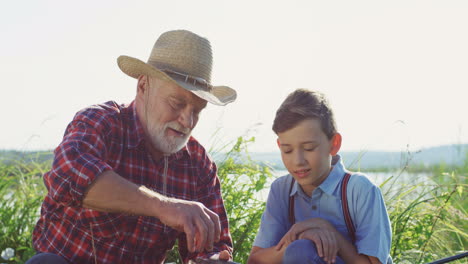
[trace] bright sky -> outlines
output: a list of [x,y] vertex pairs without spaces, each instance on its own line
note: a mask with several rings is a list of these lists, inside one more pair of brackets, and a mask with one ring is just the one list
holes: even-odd
[[348,1],[222,1],[136,1],[96,0],[66,1],[62,0],[34,1],[17,0],[0,2],[0,99],[1,130],[0,149],[53,149],[60,142],[66,126],[78,110],[92,104],[113,100],[127,104],[135,97],[136,81],[122,73],[116,65],[118,55],[128,55],[146,61],[154,42],[161,33],[173,29],[188,29],[211,40],[214,54],[213,84],[228,85],[238,90],[238,101],[225,107],[209,106],[203,113],[194,134],[206,147],[227,143],[244,134],[256,137],[256,143],[250,147],[251,152],[276,150],[275,136],[270,128],[276,110],[287,94],[297,88],[308,88],[322,91],[327,95],[335,111],[339,130],[344,135],[343,150],[401,150],[455,143],[468,143],[468,1],[395,0],[391,1],[360,0]]

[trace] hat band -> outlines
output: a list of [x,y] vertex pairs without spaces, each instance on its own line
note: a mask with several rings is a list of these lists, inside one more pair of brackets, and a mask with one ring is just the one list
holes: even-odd
[[210,84],[204,79],[200,77],[197,77],[190,75],[167,69],[160,70],[164,72],[173,78],[195,86],[199,87],[203,90],[209,92],[211,92],[213,88],[214,87]]

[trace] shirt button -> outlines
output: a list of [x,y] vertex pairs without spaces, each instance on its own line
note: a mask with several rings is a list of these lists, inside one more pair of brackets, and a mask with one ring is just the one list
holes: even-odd
[[143,229],[145,232],[148,231],[148,227],[145,226]]
[[313,205],[312,208],[314,210],[318,209],[317,208],[317,206]]

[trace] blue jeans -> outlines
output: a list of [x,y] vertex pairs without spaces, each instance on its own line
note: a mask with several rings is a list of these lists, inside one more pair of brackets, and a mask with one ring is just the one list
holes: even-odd
[[35,255],[26,262],[25,264],[69,264],[69,262],[67,260],[60,256],[52,253],[38,253]]
[[302,264],[326,264],[319,256],[315,245],[312,241],[305,239],[301,239],[292,242],[286,249],[283,258],[282,263],[285,264],[301,263]]

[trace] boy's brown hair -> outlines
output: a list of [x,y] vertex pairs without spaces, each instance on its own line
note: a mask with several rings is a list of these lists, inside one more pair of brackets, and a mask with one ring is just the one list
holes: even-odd
[[317,119],[320,121],[322,129],[328,138],[331,139],[337,131],[333,113],[328,101],[322,93],[305,89],[298,89],[288,95],[277,111],[276,116],[274,120],[272,129],[276,134],[284,132],[294,127],[304,120],[309,119]]

